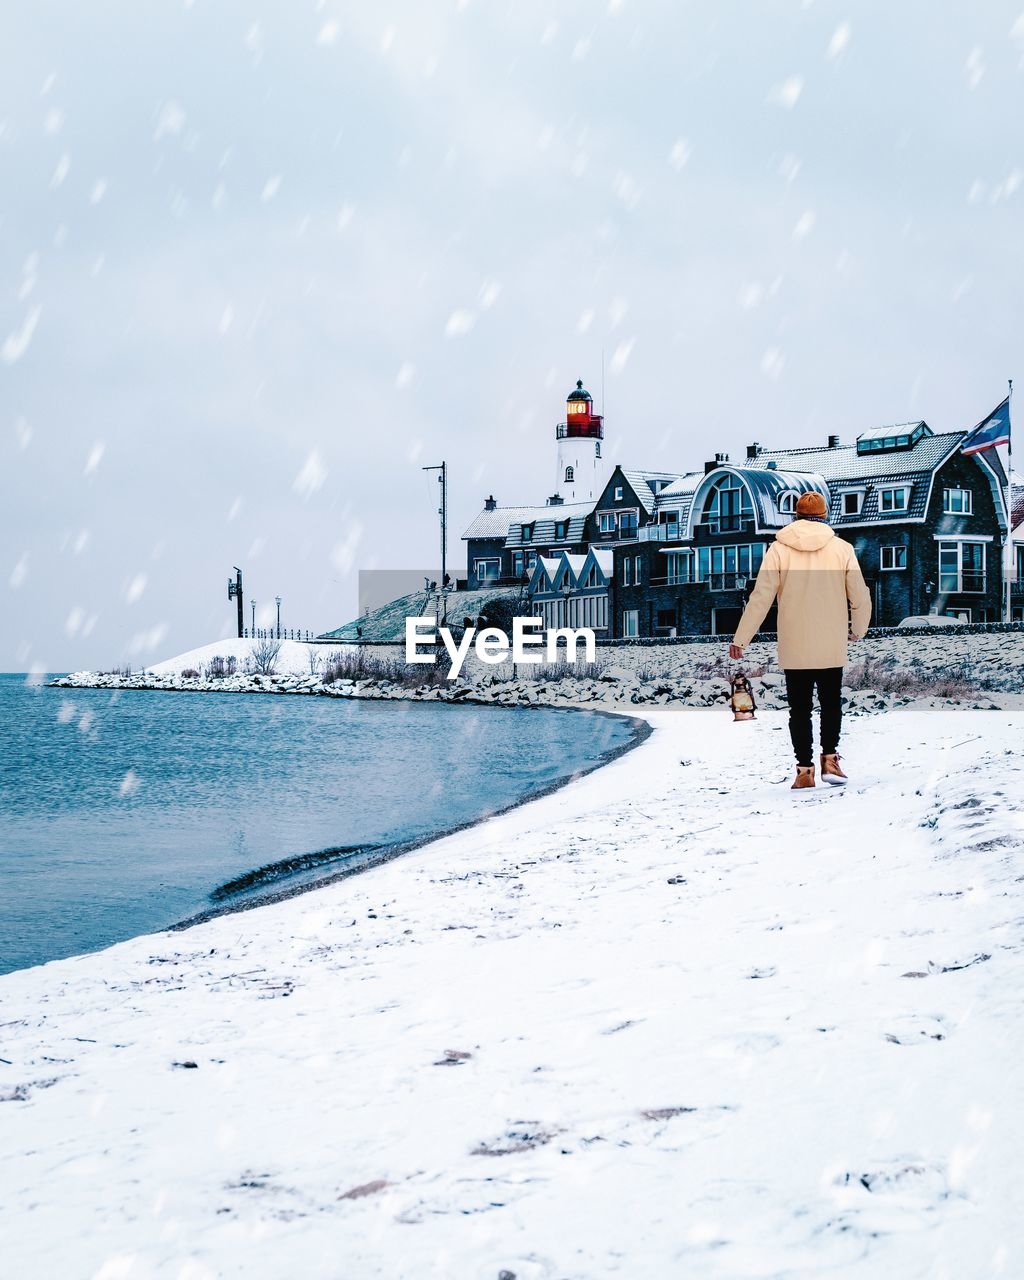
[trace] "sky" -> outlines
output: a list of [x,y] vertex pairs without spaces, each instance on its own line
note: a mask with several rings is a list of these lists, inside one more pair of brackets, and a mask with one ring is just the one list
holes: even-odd
[[490,492],[503,504],[542,502],[555,486],[554,430],[578,377],[605,411],[606,456],[627,466],[686,471],[722,450],[740,459],[748,442],[795,447],[923,416],[937,432],[973,426],[1024,373],[1020,303],[1024,273],[1024,4],[791,0],[562,0],[263,1],[47,0],[0,15],[0,671],[136,667],[234,632],[226,578],[238,564],[264,625],[281,595],[283,625],[325,631],[356,615],[358,571],[435,565],[437,482],[422,466],[449,462],[453,564],[466,563],[461,534]]

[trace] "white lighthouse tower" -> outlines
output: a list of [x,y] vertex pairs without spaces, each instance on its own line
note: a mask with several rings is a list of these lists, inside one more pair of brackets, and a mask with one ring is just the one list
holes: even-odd
[[602,457],[603,431],[603,417],[594,414],[592,397],[583,387],[582,380],[578,380],[575,389],[567,396],[566,421],[558,424],[556,430],[557,471],[555,491],[568,503],[596,500],[603,488],[607,474]]

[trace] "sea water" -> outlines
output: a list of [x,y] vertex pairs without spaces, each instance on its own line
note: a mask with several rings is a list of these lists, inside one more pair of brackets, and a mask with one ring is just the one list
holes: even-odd
[[55,689],[9,674],[0,680],[0,973],[107,946],[236,899],[259,868],[277,868],[256,881],[261,890],[293,884],[295,865],[337,871],[348,849],[378,848],[436,833],[484,816],[585,768],[630,740],[632,729],[623,719],[550,710],[315,698],[305,696]]

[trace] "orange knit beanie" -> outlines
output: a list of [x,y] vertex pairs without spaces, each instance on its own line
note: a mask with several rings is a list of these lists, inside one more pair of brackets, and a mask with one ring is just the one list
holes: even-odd
[[825,499],[818,491],[808,491],[801,495],[796,505],[796,516],[801,517],[826,517],[828,508]]

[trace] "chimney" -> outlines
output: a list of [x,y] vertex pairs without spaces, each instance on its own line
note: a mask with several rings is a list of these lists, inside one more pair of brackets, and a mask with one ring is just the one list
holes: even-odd
[[836,434],[830,434],[828,438],[828,448],[838,448],[840,445],[840,437]]
[[748,460],[756,459],[760,454],[762,450],[762,447],[759,442],[753,442],[747,446],[746,456]]
[[485,501],[484,508],[487,511],[494,511],[498,505],[492,493]]
[[706,475],[718,467],[719,464],[717,460],[707,460],[704,464],[704,474]]
[[549,506],[556,506],[564,504],[564,500],[558,493],[552,495],[547,498],[546,503]]

